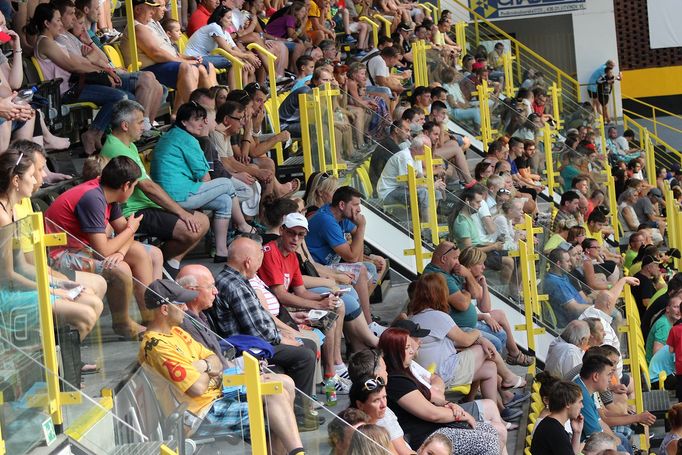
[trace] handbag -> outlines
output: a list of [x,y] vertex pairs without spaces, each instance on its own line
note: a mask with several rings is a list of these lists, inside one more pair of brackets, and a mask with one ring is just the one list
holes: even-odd
[[113,86],[108,73],[104,71],[98,71],[100,72],[78,73],[73,73],[68,81],[71,85],[70,89],[65,93],[68,97],[77,98],[79,97],[85,85],[97,85],[111,87]]

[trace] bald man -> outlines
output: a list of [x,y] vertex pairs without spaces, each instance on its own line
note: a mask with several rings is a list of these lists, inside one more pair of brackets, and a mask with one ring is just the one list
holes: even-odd
[[[217,276],[215,284],[217,290],[213,307],[209,309],[214,330],[220,337],[227,338],[234,335],[242,334],[256,336],[261,338],[273,345],[275,353],[270,362],[284,370],[294,381],[297,387],[308,394],[314,393],[314,374],[316,362],[316,352],[303,346],[299,340],[283,337],[268,310],[261,305],[256,293],[249,283],[249,279],[253,278],[260,267],[263,259],[263,254],[260,243],[245,237],[238,237],[229,245],[226,266]],[[211,293],[216,292],[211,288]]]

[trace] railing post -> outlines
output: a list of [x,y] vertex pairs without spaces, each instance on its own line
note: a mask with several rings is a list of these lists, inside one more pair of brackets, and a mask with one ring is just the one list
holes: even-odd
[[644,145],[646,168],[646,172],[648,183],[654,187],[656,187],[656,174],[655,153],[655,149],[651,140],[650,134],[648,129],[643,129],[642,134]]
[[608,158],[608,152],[606,148],[606,138],[604,122],[604,118],[600,115],[598,118],[598,126],[600,141],[600,153],[603,158]]
[[301,131],[301,141],[303,160],[303,167],[306,183],[314,171],[314,167],[312,161],[312,152],[310,132],[309,128],[310,128],[309,104],[308,99],[309,94],[302,93],[298,95],[299,97],[299,104],[300,122],[302,126]]
[[548,194],[552,197],[556,188],[553,155],[553,139],[549,124],[545,123],[543,130],[543,134],[545,159],[547,182]]
[[412,165],[408,165],[408,175],[397,176],[397,182],[407,182],[409,201],[409,208],[412,220],[414,248],[404,250],[404,256],[415,256],[416,268],[418,273],[422,272],[424,268],[424,260],[430,257],[430,253],[423,252],[420,215],[418,203],[416,171]]
[[35,257],[35,277],[38,293],[38,304],[41,332],[41,341],[45,367],[48,399],[47,408],[57,432],[62,432],[63,419],[61,397],[59,382],[59,374],[54,333],[54,323],[49,284],[49,276],[47,262],[47,247],[66,244],[66,234],[45,234],[43,216],[41,212],[29,214],[31,221],[31,241]]
[[258,360],[251,355],[245,352],[243,355],[244,361],[244,373],[233,375],[224,375],[223,380],[223,386],[246,386],[247,399],[249,418],[249,423],[252,453],[257,454],[268,454],[268,447],[266,437],[265,415],[263,408],[263,395],[281,394],[283,389],[282,382],[276,381],[262,383],[260,378],[260,366]]
[[555,129],[559,132],[562,128],[563,122],[561,118],[559,96],[561,93],[555,82],[550,87],[550,95],[552,102],[552,115],[556,123]]
[[320,91],[319,87],[314,87],[312,91],[313,110],[314,116],[313,121],[316,131],[318,161],[318,170],[321,172],[326,172],[327,168],[325,148],[324,140],[325,140],[323,128],[323,124],[321,104]]
[[414,43],[412,48],[413,56],[414,76],[413,74],[415,86],[429,86],[429,81],[427,68],[426,51],[430,47],[426,45],[425,40],[419,40]]
[[456,43],[460,46],[461,50],[460,54],[458,58],[458,63],[461,64],[463,57],[467,52],[466,30],[467,24],[465,21],[460,21],[455,24],[455,33]]
[[128,37],[129,55],[129,67],[131,72],[136,72],[140,70],[140,63],[138,59],[138,53],[136,39],[135,24],[132,0],[125,0],[126,17]]
[[435,183],[433,167],[443,163],[442,158],[433,158],[431,147],[424,146],[424,154],[416,157],[416,159],[420,160],[424,169],[424,178],[427,189],[428,199],[429,221],[420,226],[429,228],[431,232],[431,244],[438,245],[440,241],[439,236],[440,232],[447,232],[447,227],[441,229],[438,223],[437,210],[437,205],[435,191]]
[[511,54],[511,50],[506,50],[502,56],[504,69],[505,95],[510,98],[514,97],[515,92],[513,78],[513,74],[512,63],[514,58]]
[[392,37],[391,36],[391,28],[392,22],[384,17],[383,15],[377,13],[373,15],[373,18],[379,22],[383,22],[384,35],[388,38]]
[[[330,158],[332,167],[331,170],[334,176],[338,178],[339,170],[347,168],[345,164],[338,163],[336,152],[336,145],[335,138],[336,134],[335,129],[335,119],[334,114],[333,99],[332,97],[340,94],[340,90],[332,90],[330,84],[326,83],[322,91],[320,92],[321,96],[324,100],[325,107],[327,112],[327,127],[329,131],[329,138],[331,154]],[[321,168],[320,170],[324,172],[326,169]]]
[[378,30],[379,24],[377,23],[367,16],[361,16],[359,20],[368,23],[372,28],[372,35],[374,42],[374,47],[378,46],[379,35]]
[[678,222],[679,211],[676,206],[676,201],[674,200],[673,193],[670,189],[668,184],[666,182],[666,190],[664,194],[665,198],[666,216],[666,229],[668,233],[668,239],[669,247],[678,249],[681,247],[678,243],[678,227],[677,220]]
[[[267,61],[269,86],[270,95],[265,104],[269,104],[269,115],[273,134],[279,134],[281,131],[279,113],[278,111],[279,107],[276,80],[276,71],[275,62],[278,57],[268,50],[256,43],[247,44],[247,49],[252,50],[256,50],[266,57]],[[281,142],[275,143],[276,161],[277,165],[282,165],[284,160],[283,155],[283,148]]]
[[613,176],[611,167],[607,158],[604,162],[606,178],[606,182],[609,206],[611,222],[611,224],[614,230],[614,239],[618,242],[620,239],[617,200],[615,186],[615,180]]
[[178,6],[178,0],[170,0],[170,10],[171,18],[176,21],[180,22],[180,18]]
[[481,122],[481,134],[480,138],[485,147],[492,142],[494,130],[492,129],[491,122],[489,102],[489,93],[493,90],[488,87],[487,81],[483,80],[481,84],[477,86],[477,91],[473,93],[473,94],[478,96]]

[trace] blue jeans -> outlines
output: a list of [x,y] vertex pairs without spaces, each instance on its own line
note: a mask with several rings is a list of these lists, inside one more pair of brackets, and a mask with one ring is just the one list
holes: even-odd
[[189,210],[201,210],[205,209],[214,211],[214,217],[217,219],[227,219],[231,218],[232,206],[232,199],[236,195],[234,187],[230,179],[224,178],[218,178],[204,183],[194,192],[190,192],[188,196],[185,200],[177,203],[183,208]]
[[[345,308],[345,312],[344,321],[352,321],[362,314],[359,301],[359,297],[354,288],[350,288],[350,291],[342,294],[341,299],[343,301]],[[324,287],[316,287],[307,290],[314,293],[319,294],[332,291],[328,288]]]
[[506,332],[502,329],[498,332],[494,332],[489,325],[482,321],[478,321],[476,327],[481,333],[485,337],[491,341],[495,346],[496,350],[500,353],[502,353],[502,349],[506,346],[507,338]]
[[207,67],[210,62],[217,69],[229,69],[232,65],[230,61],[226,58],[222,56],[218,55],[203,55],[202,58],[202,64]]
[[91,102],[101,107],[99,111],[93,120],[92,127],[99,131],[105,131],[110,125],[112,117],[113,107],[117,102],[125,99],[136,100],[135,96],[131,93],[118,89],[101,85],[93,85],[85,84],[77,98],[72,97],[65,94],[63,102],[67,103],[80,102]]
[[480,108],[466,108],[462,109],[458,108],[452,108],[449,113],[451,118],[456,122],[470,122],[474,123],[477,127],[480,126]]
[[[483,330],[480,330],[480,334],[485,338],[490,341],[498,352],[502,352],[504,345],[501,341],[497,336]],[[467,327],[461,327],[462,331],[469,332],[473,330],[479,330],[480,323],[477,323],[477,326],[475,328]],[[505,336],[506,339],[506,333]]]

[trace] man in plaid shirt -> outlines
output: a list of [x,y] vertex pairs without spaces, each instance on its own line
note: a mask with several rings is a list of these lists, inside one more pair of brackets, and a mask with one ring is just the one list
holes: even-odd
[[248,280],[255,276],[262,263],[263,255],[260,243],[248,238],[241,237],[234,240],[229,246],[227,263],[216,279],[218,295],[210,312],[214,331],[220,336],[224,338],[239,334],[257,336],[273,345],[275,354],[269,361],[280,368],[293,379],[296,386],[307,394],[314,393],[314,375],[316,363],[316,349],[312,350],[307,348],[298,340],[282,334],[277,329],[274,321],[267,308],[263,307]]

